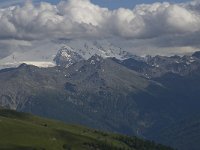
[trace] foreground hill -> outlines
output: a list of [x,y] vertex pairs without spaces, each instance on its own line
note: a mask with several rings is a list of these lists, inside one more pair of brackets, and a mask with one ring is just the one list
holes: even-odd
[[102,150],[135,150],[172,150],[171,148],[156,144],[152,142],[139,139],[135,137],[128,137],[116,134],[112,134],[98,131],[79,126],[73,125],[67,125],[57,121],[49,120],[40,118],[29,114],[21,113],[9,110],[0,109],[0,134],[1,132],[0,141],[0,149],[3,150],[97,150],[95,149]]

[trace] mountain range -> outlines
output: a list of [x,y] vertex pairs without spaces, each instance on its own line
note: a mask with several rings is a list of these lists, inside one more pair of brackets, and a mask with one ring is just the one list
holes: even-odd
[[[92,46],[88,44],[84,46],[82,44],[72,47],[73,43],[66,45],[59,50],[53,59],[56,65],[46,68],[23,64],[15,68],[9,68],[0,70],[0,105],[7,108],[30,113],[45,117],[61,120],[70,123],[74,123],[88,126],[94,128],[130,135],[135,135],[169,145],[182,150],[198,150],[200,146],[197,142],[200,138],[198,134],[199,132],[198,114],[200,114],[199,106],[200,75],[199,69],[200,65],[200,52],[195,52],[194,54],[185,56],[149,56],[141,57],[130,54],[120,49],[111,48],[103,48],[98,43],[92,42],[96,47],[97,52],[93,51]],[[176,136],[179,134],[185,136]],[[79,48],[83,46],[83,49]]]
[[75,54],[86,60],[96,54],[104,58],[110,57],[114,57],[118,59],[123,59],[128,58],[133,55],[121,48],[111,43],[106,40],[59,40],[57,41],[52,41],[52,43],[42,43],[40,46],[36,47],[21,47],[21,49],[15,52],[11,53],[7,56],[3,58],[0,59],[0,69],[14,67],[16,67],[23,63],[40,67],[51,67],[55,66],[57,62],[55,57],[57,54],[57,58],[62,52],[64,54],[65,51],[71,52],[71,57],[73,52]]

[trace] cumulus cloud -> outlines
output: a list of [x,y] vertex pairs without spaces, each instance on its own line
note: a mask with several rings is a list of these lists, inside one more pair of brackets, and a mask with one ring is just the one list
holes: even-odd
[[[62,38],[66,39],[83,38],[119,38],[122,40],[130,40],[134,43],[139,40],[142,41],[148,40],[149,41],[153,41],[154,47],[181,46],[185,46],[198,47],[198,39],[200,39],[200,4],[198,1],[194,1],[186,3],[176,4],[171,4],[167,2],[161,3],[146,4],[138,5],[133,9],[120,8],[115,10],[110,10],[94,4],[89,0],[70,0],[59,2],[56,6],[45,2],[35,5],[31,1],[27,1],[24,5],[0,9],[0,40],[13,40],[32,41],[46,39],[58,39]],[[190,36],[193,40],[191,41]]]

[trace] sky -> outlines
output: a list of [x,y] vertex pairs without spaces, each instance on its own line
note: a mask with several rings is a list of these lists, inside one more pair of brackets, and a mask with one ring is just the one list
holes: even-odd
[[179,0],[170,1],[136,0],[75,0],[61,1],[49,0],[44,3],[38,0],[29,1],[27,0],[0,0],[0,58],[6,57],[6,56],[25,47],[27,51],[31,51],[32,47],[40,46],[44,42],[52,46],[52,41],[59,41],[60,39],[71,40],[83,39],[94,40],[99,40],[103,39],[113,43],[134,54],[143,55],[149,54],[154,55],[159,54],[164,55],[181,54],[190,53],[200,49],[200,0],[189,1]]
[[[145,4],[149,4],[157,2],[163,2],[167,1],[171,3],[179,3],[188,1],[190,0],[158,0],[160,1],[156,0],[91,0],[92,3],[93,1],[93,3],[98,5],[102,7],[106,7],[110,9],[116,9],[121,7],[128,8],[133,8],[135,5],[145,3]],[[7,2],[8,6],[9,4],[10,3],[16,3],[22,1],[26,1],[24,0],[1,0],[0,3],[0,5],[4,3],[5,6]],[[56,4],[61,0],[42,0],[53,4]],[[40,0],[33,0],[36,1],[42,1]]]
[[[115,9],[121,7],[127,8],[131,8],[132,9],[135,5],[144,3],[146,4],[150,4],[156,2],[165,2],[165,0],[158,0],[160,1],[156,0],[158,1],[154,0],[92,0],[92,2],[99,5],[103,7],[107,7],[111,9]],[[186,0],[168,0],[168,2],[174,3],[178,3],[188,1]]]

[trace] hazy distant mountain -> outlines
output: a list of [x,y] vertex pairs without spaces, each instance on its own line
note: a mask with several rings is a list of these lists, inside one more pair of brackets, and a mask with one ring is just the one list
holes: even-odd
[[169,56],[171,57],[165,56],[147,56],[140,60],[133,58],[131,58],[120,61],[116,59],[115,61],[125,66],[130,69],[134,70],[143,74],[145,77],[150,78],[154,78],[162,76],[168,73],[172,73],[182,75],[180,76],[185,76],[190,74],[192,72],[199,69],[200,65],[200,57],[197,56],[198,52],[197,52],[190,56]]

